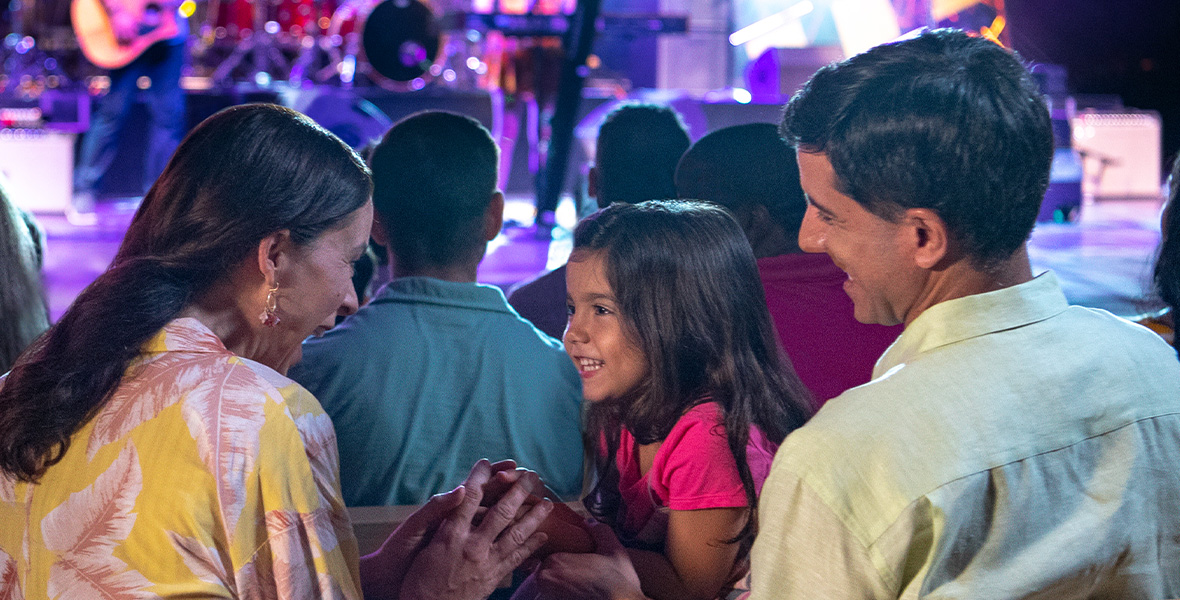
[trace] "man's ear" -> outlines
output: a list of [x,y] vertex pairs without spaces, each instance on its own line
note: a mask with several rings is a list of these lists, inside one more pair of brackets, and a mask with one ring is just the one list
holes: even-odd
[[591,166],[587,175],[587,193],[589,197],[597,198],[599,193],[599,181],[600,175],[597,166]]
[[504,204],[504,197],[502,192],[498,190],[493,193],[484,217],[484,237],[486,241],[490,241],[496,237],[500,232],[503,224]]
[[387,248],[390,246],[390,235],[381,217],[378,213],[374,212],[370,236],[378,244]]
[[283,270],[291,259],[290,254],[294,248],[289,230],[284,229],[271,234],[260,240],[257,251],[258,269],[268,287],[275,287],[278,271]]
[[935,211],[924,208],[914,208],[903,211],[902,223],[908,232],[909,240],[912,248],[915,265],[924,269],[934,269],[951,253],[950,238],[945,222]]

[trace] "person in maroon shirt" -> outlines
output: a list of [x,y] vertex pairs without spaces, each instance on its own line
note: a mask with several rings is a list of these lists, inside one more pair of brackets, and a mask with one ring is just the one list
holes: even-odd
[[796,241],[806,206],[793,150],[780,138],[774,123],[756,123],[729,127],[709,133],[690,147],[678,164],[675,180],[679,198],[709,201],[727,208],[743,227],[752,246],[765,290],[768,307],[781,343],[799,377],[814,396],[814,409],[846,390],[869,381],[876,361],[901,332],[902,327],[861,324],[854,319],[852,301],[842,289],[847,277],[826,254],[803,254]]

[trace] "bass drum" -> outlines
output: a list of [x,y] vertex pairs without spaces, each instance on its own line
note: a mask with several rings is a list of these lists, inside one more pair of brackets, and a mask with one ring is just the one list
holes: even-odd
[[327,50],[330,58],[344,83],[352,83],[356,74],[362,74],[381,87],[399,91],[422,87],[409,83],[430,77],[432,68],[439,60],[443,39],[437,19],[430,7],[418,0],[345,0],[334,12],[327,33]]

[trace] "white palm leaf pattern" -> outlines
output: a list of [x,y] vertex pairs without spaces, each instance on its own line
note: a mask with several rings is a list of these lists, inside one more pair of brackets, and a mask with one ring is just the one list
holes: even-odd
[[49,596],[55,598],[79,598],[116,599],[142,597],[152,583],[112,554],[113,549],[128,538],[137,516],[132,510],[142,487],[143,479],[135,444],[128,443],[112,464],[88,487],[69,496],[66,501],[49,513],[41,523],[42,537],[46,548],[58,554],[58,559],[51,568],[48,586]]
[[16,560],[0,548],[0,600],[23,600],[23,596],[18,577]]
[[259,392],[267,387],[260,384],[253,371],[233,358],[228,369],[223,365],[211,365],[202,385],[186,394],[182,411],[186,423],[197,445],[199,455],[217,481],[220,510],[226,525],[228,538],[232,542],[238,521],[246,504],[245,480],[253,472],[259,448],[259,437],[265,421],[263,405],[267,398]]
[[198,580],[221,586],[228,590],[233,594],[237,593],[235,580],[227,575],[233,569],[216,548],[204,546],[199,540],[170,531],[168,535],[174,548],[184,563]]

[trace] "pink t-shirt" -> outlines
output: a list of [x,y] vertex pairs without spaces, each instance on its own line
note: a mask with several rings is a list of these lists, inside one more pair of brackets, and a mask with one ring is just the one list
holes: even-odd
[[[621,432],[617,463],[621,496],[624,507],[624,520],[621,527],[626,536],[647,543],[662,543],[666,535],[668,510],[746,507],[748,503],[734,458],[729,448],[718,403],[706,402],[692,408],[681,417],[657,451],[651,467],[642,477],[635,438],[625,428]],[[758,494],[768,474],[778,445],[769,441],[759,428],[751,425],[746,459]]]

